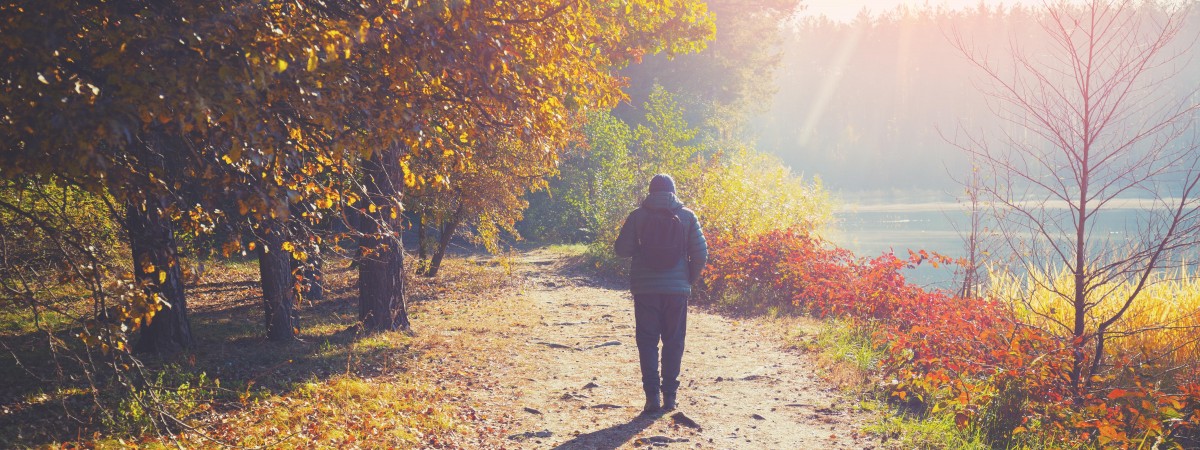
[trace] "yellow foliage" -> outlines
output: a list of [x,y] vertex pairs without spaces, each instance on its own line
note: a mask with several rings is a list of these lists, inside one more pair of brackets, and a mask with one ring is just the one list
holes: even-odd
[[695,183],[692,203],[709,233],[719,233],[748,237],[779,229],[793,228],[815,233],[832,218],[832,204],[819,179],[815,178],[810,182],[792,173],[790,169],[775,157],[742,146],[727,154],[721,153],[711,158],[700,176],[702,181]]
[[[1105,354],[1111,357],[1130,358],[1132,364],[1151,364],[1162,367],[1177,367],[1196,366],[1200,358],[1200,276],[1181,271],[1175,273],[1159,274],[1139,293],[1123,316],[1108,331]],[[1010,302],[1017,307],[1019,320],[1051,331],[1061,336],[1069,336],[1074,319],[1073,305],[1065,298],[1054,292],[1073,292],[1074,280],[1066,270],[1052,273],[1037,273],[1032,277],[1018,277],[1008,273],[992,272],[990,294]],[[1097,294],[1090,301],[1096,304],[1084,315],[1087,330],[1095,330],[1100,323],[1116,314],[1136,287],[1134,283],[1109,283],[1093,289]]]

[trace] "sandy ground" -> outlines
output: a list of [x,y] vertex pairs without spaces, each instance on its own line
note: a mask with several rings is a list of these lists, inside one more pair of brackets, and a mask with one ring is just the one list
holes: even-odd
[[525,325],[505,330],[512,347],[510,364],[498,364],[486,374],[489,388],[470,391],[467,396],[481,414],[501,419],[507,430],[495,445],[508,448],[605,449],[661,447],[720,449],[867,449],[879,443],[858,431],[869,418],[817,375],[817,365],[806,355],[786,350],[777,332],[769,332],[752,321],[736,321],[694,309],[689,310],[687,343],[680,380],[679,405],[677,412],[649,416],[641,414],[642,397],[634,336],[632,298],[628,291],[564,269],[562,258],[546,252],[534,252],[517,259],[513,274],[525,278],[524,289],[511,298],[496,299],[526,317]]

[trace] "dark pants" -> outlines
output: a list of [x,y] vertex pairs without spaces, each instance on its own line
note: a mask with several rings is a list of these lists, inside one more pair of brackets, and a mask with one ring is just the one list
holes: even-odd
[[[636,324],[636,342],[638,347],[643,386],[648,396],[657,396],[659,391],[670,395],[674,395],[679,385],[678,378],[686,333],[687,295],[677,294],[634,294],[634,308]],[[658,345],[660,338],[663,344],[661,365],[662,372],[660,385],[658,368],[659,364]]]

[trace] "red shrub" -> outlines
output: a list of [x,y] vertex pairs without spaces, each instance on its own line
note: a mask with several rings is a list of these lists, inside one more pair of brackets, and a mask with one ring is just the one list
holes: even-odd
[[887,387],[891,397],[913,407],[952,411],[960,426],[981,426],[992,441],[1006,441],[1035,427],[1044,439],[1058,437],[1110,445],[1125,445],[1137,437],[1160,436],[1180,442],[1193,442],[1200,419],[1200,386],[1189,384],[1179,394],[1169,395],[1140,382],[1136,388],[1118,389],[1098,383],[1096,393],[1081,404],[1071,403],[1064,376],[1069,370],[1067,343],[1043,331],[1019,324],[1008,305],[989,299],[964,299],[939,291],[929,291],[907,282],[901,271],[926,262],[936,265],[954,263],[948,257],[919,251],[902,260],[889,252],[873,259],[856,258],[851,252],[794,231],[779,230],[749,239],[713,238],[705,281],[709,298],[737,298],[747,292],[770,292],[763,297],[779,308],[799,310],[820,317],[833,316],[874,323],[874,341],[885,347],[877,376]]

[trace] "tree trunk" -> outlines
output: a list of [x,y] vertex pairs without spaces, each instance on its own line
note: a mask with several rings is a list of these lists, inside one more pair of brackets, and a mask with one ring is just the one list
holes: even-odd
[[139,205],[127,204],[125,225],[129,238],[136,277],[146,288],[149,293],[158,297],[164,304],[148,323],[141,327],[140,337],[133,349],[139,353],[172,353],[191,346],[193,340],[191,334],[181,267],[178,260],[178,251],[170,219],[164,216],[155,201],[148,201],[144,209]]
[[388,171],[384,164],[389,159],[380,153],[364,163],[365,185],[368,197],[365,201],[373,203],[376,208],[363,209],[360,220],[359,259],[359,292],[360,318],[366,331],[406,330],[410,327],[404,299],[404,265],[403,248],[399,232],[399,224],[388,209],[395,205],[400,194],[387,172],[399,174],[399,170]]
[[456,230],[462,219],[462,206],[460,206],[447,222],[443,225],[439,239],[438,246],[425,275],[428,277],[436,277],[445,254]]
[[417,274],[419,275],[423,275],[428,271],[427,250],[427,238],[424,221],[424,214],[419,212],[416,216],[417,239],[418,249]]
[[361,255],[359,270],[360,319],[367,330],[374,331],[386,331],[400,329],[407,329],[409,325],[403,297],[403,253],[395,239],[372,237],[360,238],[360,247],[371,250]]
[[[1074,324],[1072,336],[1072,369],[1070,376],[1076,406],[1083,406],[1086,394],[1086,381],[1089,376],[1084,371],[1088,343],[1085,341],[1087,332],[1086,325],[1087,304],[1088,300],[1086,286],[1088,267],[1087,248],[1089,224],[1089,216],[1088,201],[1090,173],[1090,157],[1091,147],[1089,143],[1085,142],[1081,151],[1081,167],[1080,176],[1077,182],[1079,191],[1077,214],[1075,220],[1075,258],[1073,270],[1074,289],[1072,298],[1073,302]],[[1090,135],[1090,123],[1085,120],[1084,125],[1085,135]],[[1085,117],[1091,117],[1087,112],[1091,104],[1085,100]]]
[[263,223],[261,233],[262,244],[258,249],[261,281],[265,314],[265,322],[268,339],[274,341],[287,341],[295,339],[298,334],[298,325],[295,315],[296,289],[296,279],[292,271],[292,254],[282,248],[289,234],[282,220],[268,220]]
[[981,283],[980,276],[980,270],[983,256],[982,239],[983,228],[980,198],[980,182],[978,172],[973,172],[967,186],[968,203],[970,218],[970,226],[965,244],[967,253],[966,264],[963,268],[963,278],[958,297],[965,298],[974,298],[978,292]]

